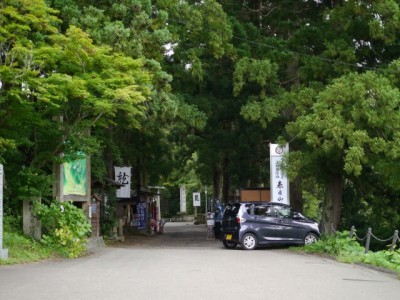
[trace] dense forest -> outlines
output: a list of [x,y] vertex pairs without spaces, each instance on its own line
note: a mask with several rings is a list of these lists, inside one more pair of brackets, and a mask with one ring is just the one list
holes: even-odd
[[390,232],[400,224],[400,1],[388,0],[74,0],[2,0],[0,4],[0,161],[5,170],[4,208],[6,213],[21,214],[21,200],[34,197],[52,198],[53,166],[83,153],[91,156],[92,181],[113,178],[113,165],[132,165],[135,184],[165,185],[168,189],[166,197],[176,198],[177,186],[184,184],[196,190],[212,187],[212,196],[226,202],[235,190],[245,187],[269,186],[269,143],[289,143],[290,153],[285,160],[285,169],[290,179],[291,204],[300,210],[313,210],[325,229],[373,226],[377,234]]

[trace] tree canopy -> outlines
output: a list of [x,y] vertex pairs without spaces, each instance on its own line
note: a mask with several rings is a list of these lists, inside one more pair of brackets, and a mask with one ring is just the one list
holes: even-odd
[[397,0],[364,1],[226,0],[126,0],[122,1],[64,0],[4,0],[0,5],[0,163],[4,164],[7,175],[6,208],[18,209],[18,199],[39,195],[50,198],[53,165],[85,153],[92,156],[92,178],[101,181],[112,176],[114,164],[132,165],[136,184],[162,184],[172,187],[184,184],[212,187],[212,196],[229,202],[239,188],[269,186],[269,143],[289,143],[291,151],[285,160],[285,170],[291,179],[291,200],[297,209],[303,210],[309,200],[317,203],[324,231],[349,225],[353,220],[349,211],[361,211],[366,221],[376,222],[376,218],[366,211],[380,203],[387,203],[386,209],[379,209],[379,216],[398,221],[399,169],[399,57],[400,8]]

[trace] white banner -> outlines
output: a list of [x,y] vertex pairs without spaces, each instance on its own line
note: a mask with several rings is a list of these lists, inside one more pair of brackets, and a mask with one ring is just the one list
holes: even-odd
[[184,185],[183,185],[181,186],[180,187],[180,212],[182,213],[186,213],[186,189]]
[[195,192],[197,193],[193,193],[193,207],[200,207],[201,203],[200,194],[199,192]]
[[124,185],[124,186],[116,190],[116,194],[117,198],[130,198],[131,196],[131,167],[114,167],[115,171],[115,180],[119,183]]
[[286,204],[290,204],[289,191],[289,182],[287,176],[283,172],[281,168],[282,158],[283,160],[283,155],[289,152],[289,148],[288,144],[284,146],[280,146],[277,144],[270,144],[270,167],[271,189],[271,202],[278,202]]

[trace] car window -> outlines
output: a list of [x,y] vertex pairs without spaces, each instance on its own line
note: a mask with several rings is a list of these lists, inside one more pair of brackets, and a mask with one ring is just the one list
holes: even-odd
[[246,207],[247,213],[252,216],[255,215],[255,205],[253,204],[247,204]]
[[227,205],[224,211],[223,218],[223,219],[230,218],[236,218],[237,212],[238,214],[239,206],[237,205]]
[[263,205],[259,205],[261,206],[256,206],[254,210],[254,214],[258,216],[267,216],[271,217],[272,215],[271,207],[269,206]]
[[275,216],[281,218],[292,218],[293,216],[293,210],[289,207],[279,206],[275,206],[274,208],[275,212]]

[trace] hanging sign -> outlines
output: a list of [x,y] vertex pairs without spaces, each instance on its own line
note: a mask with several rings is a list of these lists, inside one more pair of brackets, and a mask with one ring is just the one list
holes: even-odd
[[200,207],[201,203],[200,194],[199,192],[195,192],[197,193],[193,193],[193,207]]
[[125,185],[120,188],[116,190],[116,194],[117,198],[130,198],[131,196],[131,167],[114,167],[115,171],[115,181],[119,183]]
[[87,160],[86,156],[72,161],[62,163],[63,185],[63,195],[72,195],[87,196]]
[[281,146],[277,144],[270,144],[270,169],[271,191],[271,202],[278,202],[286,204],[290,204],[289,193],[289,181],[287,177],[283,172],[281,165],[283,158],[284,154],[289,153],[289,148],[288,144]]
[[146,204],[144,203],[138,203],[137,206],[137,226],[139,230],[143,230],[146,229],[147,222],[146,221]]

